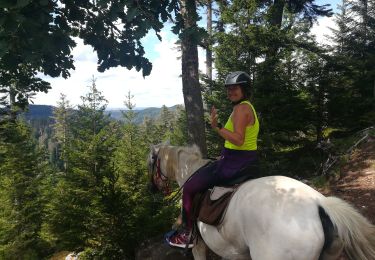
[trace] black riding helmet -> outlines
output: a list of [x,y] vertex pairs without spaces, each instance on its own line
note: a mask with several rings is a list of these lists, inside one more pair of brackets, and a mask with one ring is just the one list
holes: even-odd
[[244,95],[245,99],[249,98],[251,96],[250,89],[250,77],[246,72],[240,71],[236,71],[228,74],[225,81],[225,87],[227,87],[235,85],[239,85],[241,88]]
[[239,85],[249,87],[250,85],[250,77],[246,72],[240,71],[236,71],[228,74],[225,81],[225,87],[227,87],[233,85]]

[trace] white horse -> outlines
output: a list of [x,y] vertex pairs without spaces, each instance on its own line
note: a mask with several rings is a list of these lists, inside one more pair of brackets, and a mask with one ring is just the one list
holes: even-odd
[[[343,249],[352,260],[375,260],[375,226],[371,224],[351,206],[342,200],[334,197],[326,197],[305,184],[294,179],[281,176],[272,176],[251,180],[242,185],[232,197],[222,224],[215,226],[208,225],[198,221],[198,226],[202,239],[197,242],[193,249],[194,260],[206,259],[206,245],[214,252],[225,259],[280,260],[331,260],[338,259]],[[166,187],[166,183],[171,180],[177,181],[180,187],[199,168],[207,163],[196,146],[188,147],[177,147],[166,145],[153,146],[148,160],[153,184],[162,189]]]

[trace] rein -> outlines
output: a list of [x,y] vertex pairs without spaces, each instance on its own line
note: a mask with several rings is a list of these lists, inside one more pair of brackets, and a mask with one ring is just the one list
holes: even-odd
[[[159,159],[156,154],[153,158],[154,162],[153,161],[152,179],[151,179],[154,186],[158,188],[165,196],[167,196],[172,193],[171,192],[169,183],[169,179],[166,175],[162,173],[160,166],[160,159]],[[160,183],[164,184],[160,189],[158,183]],[[156,171],[154,170],[156,167]]]
[[[207,166],[207,165],[211,163],[211,161],[208,162],[196,171],[186,180],[184,184],[181,185],[177,190],[172,192],[170,188],[170,181],[167,175],[164,174],[161,170],[160,164],[160,160],[157,155],[152,156],[153,160],[154,160],[152,170],[152,176],[151,180],[153,185],[160,191],[164,194],[165,197],[169,196],[172,193],[174,193],[172,197],[168,199],[169,203],[173,203],[177,201],[179,198],[181,193],[184,186],[198,171],[200,169]],[[161,187],[159,187],[158,183],[162,183],[165,184]]]

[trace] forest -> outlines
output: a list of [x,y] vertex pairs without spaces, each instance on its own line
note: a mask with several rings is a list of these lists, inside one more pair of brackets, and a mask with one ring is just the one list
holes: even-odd
[[[147,188],[149,180],[146,162],[150,145],[168,141],[173,145],[187,145],[197,143],[204,155],[212,158],[218,156],[223,145],[222,139],[206,125],[209,110],[213,105],[218,108],[220,121],[224,123],[233,109],[226,98],[223,83],[228,72],[241,70],[251,74],[252,102],[259,116],[260,130],[258,145],[262,175],[284,175],[299,179],[330,178],[329,174],[323,173],[322,165],[330,154],[339,153],[344,139],[375,124],[375,0],[343,0],[335,14],[328,2],[320,5],[313,0],[232,0],[112,1],[76,1],[25,0],[0,2],[0,259],[47,259],[58,251],[82,252],[81,259],[133,259],[141,241],[169,230],[179,211],[179,205],[167,203],[161,194],[151,194]],[[173,31],[180,39],[175,43],[181,50],[182,78],[185,104],[173,111],[164,106],[158,118],[144,118],[142,123],[136,123],[132,93],[126,96],[121,120],[114,120],[105,111],[109,101],[102,95],[100,83],[94,77],[79,106],[73,107],[63,94],[53,112],[53,118],[47,122],[29,121],[22,116],[34,94],[38,92],[47,92],[51,87],[50,83],[38,77],[38,73],[56,77],[69,77],[74,65],[70,51],[75,45],[74,36],[95,47],[99,60],[98,71],[102,72],[111,67],[122,66],[135,69],[147,77],[153,66],[144,55],[144,49],[140,41],[150,30],[159,35],[166,21],[174,22]],[[310,31],[317,18],[335,16],[336,29],[332,29],[331,45],[320,45]],[[207,73],[198,73],[196,50],[199,46],[206,50]],[[198,27],[199,14],[206,17],[207,27]],[[113,25],[120,20],[123,27]]]

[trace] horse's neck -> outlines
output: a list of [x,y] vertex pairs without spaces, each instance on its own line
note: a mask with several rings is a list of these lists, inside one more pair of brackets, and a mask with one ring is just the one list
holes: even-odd
[[186,156],[181,158],[180,157],[178,170],[176,176],[176,180],[179,186],[182,186],[189,178],[192,175],[200,168],[208,163],[210,160],[206,159],[198,158],[190,156]]

